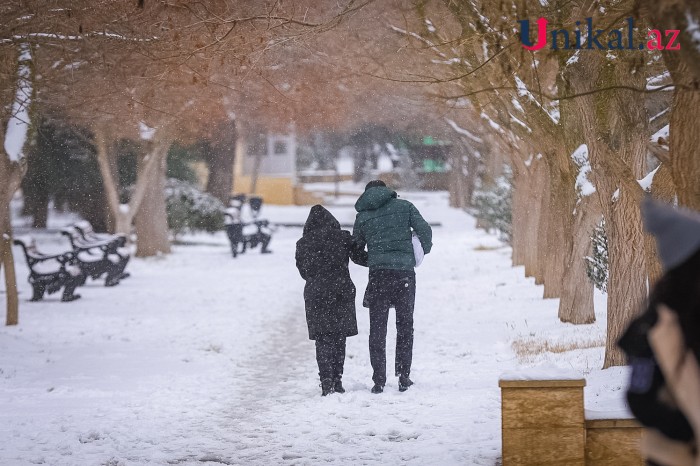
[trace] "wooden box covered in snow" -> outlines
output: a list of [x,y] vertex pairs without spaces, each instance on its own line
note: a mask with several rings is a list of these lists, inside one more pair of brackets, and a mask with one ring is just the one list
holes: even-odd
[[640,466],[644,464],[639,450],[642,428],[635,420],[624,418],[621,414],[585,412],[583,391],[586,381],[580,378],[547,378],[546,374],[530,378],[521,374],[503,376],[500,381],[502,404],[502,466],[576,465],[587,466]]
[[499,384],[502,396],[502,436],[503,466],[548,465],[585,465],[585,427],[583,401],[583,388],[586,380],[501,380]]

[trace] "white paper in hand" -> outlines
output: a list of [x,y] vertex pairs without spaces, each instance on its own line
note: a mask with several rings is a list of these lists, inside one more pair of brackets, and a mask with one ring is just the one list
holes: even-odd
[[415,232],[412,232],[412,241],[415,260],[417,268],[421,264],[424,257],[424,252],[422,246],[418,237]]

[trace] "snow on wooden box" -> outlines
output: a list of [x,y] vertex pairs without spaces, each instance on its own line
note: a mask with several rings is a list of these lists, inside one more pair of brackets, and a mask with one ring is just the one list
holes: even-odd
[[583,389],[587,382],[573,373],[567,378],[556,379],[556,373],[537,370],[533,372],[504,374],[499,382],[502,396],[502,425],[503,465],[560,465],[611,466],[642,466],[644,462],[639,452],[639,445],[642,434],[641,426],[626,412],[601,412],[584,410]]
[[585,465],[585,431],[583,397],[583,388],[586,381],[582,379],[556,380],[528,380],[524,377],[513,377],[518,380],[500,380],[501,393],[503,466],[556,465]]

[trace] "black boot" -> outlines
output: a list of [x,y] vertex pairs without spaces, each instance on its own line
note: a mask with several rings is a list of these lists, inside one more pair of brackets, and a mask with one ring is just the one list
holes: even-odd
[[384,386],[379,384],[375,384],[371,390],[371,393],[375,394],[379,394],[383,392],[383,390]]
[[334,392],[334,381],[331,379],[324,379],[321,381],[322,395],[322,396],[326,396]]
[[406,391],[413,383],[408,376],[400,376],[399,379],[399,391],[402,392]]
[[334,387],[333,391],[337,393],[345,393],[345,390],[342,384],[342,382],[341,378],[336,378],[334,381]]

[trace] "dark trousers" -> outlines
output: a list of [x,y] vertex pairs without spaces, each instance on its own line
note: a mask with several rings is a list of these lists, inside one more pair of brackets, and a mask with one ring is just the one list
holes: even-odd
[[366,302],[369,307],[370,323],[369,347],[371,364],[373,369],[373,380],[375,384],[386,385],[386,340],[389,308],[394,306],[396,314],[396,327],[397,333],[395,363],[395,375],[409,377],[411,368],[413,343],[413,319],[416,285],[414,272],[387,270],[370,271],[369,281],[366,296]]
[[245,251],[245,244],[243,234],[243,223],[234,223],[226,226],[226,230],[230,243],[233,257],[237,256],[239,252],[238,245],[242,243]]
[[346,337],[342,334],[323,334],[317,336],[315,341],[316,349],[316,357],[319,370],[319,375],[321,380],[328,379],[339,380],[342,378],[345,355],[346,341]]

